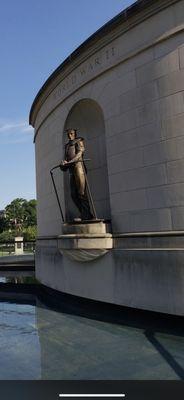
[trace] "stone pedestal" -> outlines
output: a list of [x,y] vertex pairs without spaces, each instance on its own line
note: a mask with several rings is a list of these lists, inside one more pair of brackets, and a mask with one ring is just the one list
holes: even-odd
[[63,234],[96,234],[106,234],[111,232],[111,224],[109,223],[104,222],[100,220],[98,222],[94,222],[82,223],[83,222],[70,224],[67,223],[63,224],[62,229]]
[[23,237],[15,237],[15,254],[18,255],[23,254]]
[[109,249],[112,249],[113,243],[110,224],[100,221],[98,222],[70,224],[63,224],[63,234],[58,237],[58,247],[60,252],[73,260],[83,262],[88,262],[100,257],[108,252]]

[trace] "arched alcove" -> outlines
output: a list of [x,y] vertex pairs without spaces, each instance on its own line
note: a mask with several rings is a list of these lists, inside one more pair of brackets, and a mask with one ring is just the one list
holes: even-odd
[[[110,219],[110,212],[109,189],[108,181],[107,162],[105,136],[105,127],[102,109],[100,107],[94,100],[88,99],[84,99],[79,101],[73,106],[68,115],[65,124],[64,133],[64,138],[63,142],[66,143],[67,139],[65,130],[68,128],[77,128],[77,135],[83,137],[85,141],[85,152],[84,159],[90,159],[90,161],[86,162],[88,179],[98,218]],[[68,173],[65,173],[64,178],[65,205],[66,209],[66,219],[70,220],[79,215],[71,199],[69,185],[69,178]]]

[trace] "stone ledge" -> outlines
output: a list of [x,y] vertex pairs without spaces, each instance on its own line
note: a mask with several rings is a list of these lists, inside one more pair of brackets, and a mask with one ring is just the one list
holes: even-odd
[[58,237],[58,246],[59,250],[70,249],[99,249],[112,249],[113,247],[113,242],[112,235],[108,234],[110,235],[100,236],[101,237],[88,235],[87,236],[75,235],[62,235]]
[[51,237],[47,238],[48,237],[37,238],[37,245],[42,246],[47,246],[45,245],[53,246],[53,245],[59,249],[108,249],[135,250],[133,249],[140,250],[184,250],[184,231],[167,231],[165,232],[143,232],[135,233],[135,232],[124,234],[113,234],[115,235],[109,233],[103,234],[98,233],[98,234],[93,233],[89,234],[68,234]]
[[69,233],[71,234],[66,234],[60,235],[59,234],[58,239],[67,239],[78,238],[78,239],[82,238],[86,239],[91,238],[105,238],[103,237],[108,238],[108,237],[111,238],[112,236],[112,234],[108,233],[107,234],[101,233],[103,234],[98,233],[100,234],[93,233],[89,234],[90,233],[86,234],[75,234]]
[[154,231],[136,232],[131,232],[119,233],[115,233],[114,232],[113,237],[117,238],[121,238],[142,237],[158,237],[163,236],[161,237],[174,236],[183,236],[184,238],[184,231],[182,230],[178,231]]

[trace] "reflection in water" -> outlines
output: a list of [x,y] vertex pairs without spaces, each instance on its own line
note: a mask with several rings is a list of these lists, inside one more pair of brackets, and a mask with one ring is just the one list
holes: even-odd
[[35,306],[27,304],[17,304],[10,302],[1,302],[0,307],[0,379],[41,379],[40,352],[40,346],[38,332],[35,323]]
[[19,284],[32,284],[37,283],[37,281],[34,275],[28,275],[27,277],[27,272],[24,273],[24,276],[22,272],[21,273],[22,275],[20,276],[20,272],[19,270],[16,277],[15,275],[15,270],[13,273],[14,276],[8,276],[0,277],[0,283],[4,283]]
[[46,307],[36,295],[30,302],[22,296],[22,301],[19,297],[19,304],[12,301],[1,301],[0,306],[0,379],[132,379],[179,379],[183,378],[184,358],[184,336],[171,333],[156,332],[152,329],[147,330],[124,324],[118,324],[94,320],[84,317],[65,313]]
[[[184,379],[184,370],[182,367],[179,362],[182,364],[182,357],[180,357],[180,352],[178,352],[177,358],[176,355],[176,348],[173,355],[172,356],[173,348],[170,349],[169,343],[167,343],[168,338],[164,339],[155,337],[154,333],[146,330],[145,335],[147,338],[159,352],[162,356],[176,373],[179,378]],[[163,341],[163,345],[161,342]]]
[[[144,329],[139,329],[127,326],[118,325],[60,313],[53,311],[37,307],[37,316],[38,330],[41,344],[42,378],[45,379],[180,379],[180,377],[158,350],[145,336]],[[184,367],[184,338],[166,334],[157,334],[157,339],[160,339],[167,349],[172,352],[173,357]]]

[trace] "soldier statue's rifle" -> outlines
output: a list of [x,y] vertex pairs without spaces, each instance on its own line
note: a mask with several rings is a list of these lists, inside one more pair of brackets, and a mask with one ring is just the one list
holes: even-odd
[[65,222],[64,216],[61,205],[58,194],[54,179],[53,172],[55,169],[60,168],[60,165],[58,165],[54,167],[50,170],[50,173],[54,189],[58,204],[60,211],[61,217],[63,222]]

